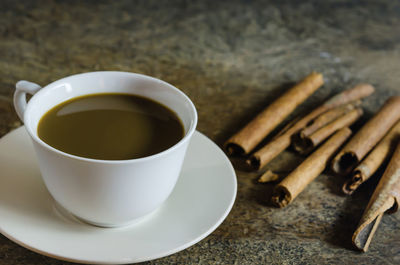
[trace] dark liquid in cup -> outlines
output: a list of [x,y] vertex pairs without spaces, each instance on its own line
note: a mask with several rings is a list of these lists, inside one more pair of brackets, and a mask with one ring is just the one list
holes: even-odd
[[54,107],[45,114],[41,119],[38,126],[38,134],[39,138],[54,148],[73,155],[89,158],[107,160],[122,160],[138,158],[152,155],[168,149],[184,137],[184,129],[180,120],[174,112],[159,103],[143,97],[126,94],[113,94],[97,94],[73,98]]

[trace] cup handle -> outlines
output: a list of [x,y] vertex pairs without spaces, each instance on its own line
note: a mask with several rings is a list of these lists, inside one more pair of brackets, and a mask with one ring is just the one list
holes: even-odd
[[42,87],[35,83],[23,80],[16,82],[16,89],[14,93],[14,99],[13,97],[14,105],[15,109],[19,117],[23,122],[24,120],[24,115],[27,104],[26,94],[29,94],[33,95],[41,89]]

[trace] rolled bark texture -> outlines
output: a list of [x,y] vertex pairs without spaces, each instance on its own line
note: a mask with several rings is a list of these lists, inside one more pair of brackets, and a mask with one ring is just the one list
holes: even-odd
[[344,184],[342,189],[345,194],[352,194],[359,186],[370,178],[389,158],[393,152],[397,142],[400,140],[400,121],[398,121],[385,136],[374,148],[366,157],[353,171],[350,178]]
[[303,138],[304,138],[312,134],[316,131],[345,114],[353,110],[358,107],[361,103],[360,99],[356,101],[351,103],[336,107],[336,108],[329,110],[319,116],[312,121],[304,128],[294,135],[296,137],[292,139]]
[[299,83],[289,90],[267,107],[252,120],[242,129],[228,140],[225,144],[225,148],[228,154],[233,156],[236,155],[242,155],[247,154],[269,134],[273,130],[291,113],[293,112],[295,108],[303,102],[321,86],[324,84],[323,75],[319,73],[313,72]]
[[344,91],[334,96],[327,101],[293,124],[290,128],[286,128],[284,132],[280,133],[272,140],[259,150],[250,156],[246,161],[252,169],[257,170],[263,167],[283,151],[290,145],[292,136],[307,126],[310,122],[323,113],[342,105],[357,101],[368,96],[374,92],[374,87],[368,84],[359,84],[352,88]]
[[373,236],[385,212],[390,213],[396,212],[398,210],[400,199],[400,146],[398,143],[397,146],[384,173],[379,182],[363,214],[356,230],[353,235],[352,240],[355,247],[363,251],[367,251]]
[[302,154],[308,154],[313,150],[331,135],[338,130],[342,128],[350,126],[362,116],[363,112],[362,108],[357,108],[345,114],[309,135],[308,136],[302,135],[293,139],[293,146],[295,150]]
[[304,188],[323,172],[327,165],[329,160],[332,156],[351,134],[351,130],[348,128],[343,128],[337,132],[325,143],[313,153],[274,188],[272,199],[271,198],[273,204],[278,207],[284,207],[286,206],[304,190]]
[[400,96],[395,96],[389,98],[378,112],[356,133],[332,161],[332,171],[339,175],[348,175],[372,149],[386,134],[390,129],[400,118]]

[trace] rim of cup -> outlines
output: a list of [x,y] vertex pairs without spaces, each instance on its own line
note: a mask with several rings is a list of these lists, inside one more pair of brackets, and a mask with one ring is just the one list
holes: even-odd
[[[27,104],[24,115],[24,123],[28,132],[35,142],[59,155],[82,161],[96,163],[107,163],[111,164],[132,163],[141,162],[158,158],[158,157],[167,155],[174,150],[178,148],[191,138],[192,135],[196,129],[198,118],[197,112],[195,106],[189,97],[179,89],[169,83],[157,78],[142,74],[120,71],[91,71],[93,72],[88,72],[71,75],[57,80],[50,83],[45,86],[32,96],[31,100]],[[56,84],[64,82],[71,78],[83,75],[89,75],[95,73],[105,73],[110,74],[115,73],[135,76],[149,80],[165,86],[179,94],[186,100],[189,105],[193,115],[192,121],[182,139],[167,149],[152,155],[133,159],[115,160],[96,159],[83,157],[67,153],[57,149],[51,146],[39,138],[36,132],[28,124],[29,112],[32,107],[31,101],[34,97],[38,97]],[[61,102],[56,104],[52,107],[54,107],[66,101]],[[174,112],[181,121],[181,117],[174,111]],[[159,104],[165,105],[157,101],[155,101]],[[84,95],[90,95],[89,93]]]

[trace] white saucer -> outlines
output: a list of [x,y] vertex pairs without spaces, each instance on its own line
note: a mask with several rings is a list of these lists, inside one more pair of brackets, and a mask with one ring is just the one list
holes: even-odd
[[210,140],[199,132],[195,132],[189,147],[180,178],[172,194],[162,207],[142,222],[124,228],[101,228],[88,225],[58,211],[53,200],[42,182],[31,141],[23,126],[2,137],[0,141],[0,232],[11,240],[31,250],[54,258],[81,263],[112,264],[121,264],[146,261],[166,256],[182,250],[198,242],[214,231],[227,216],[233,205],[236,196],[237,186],[236,178],[232,165],[223,152]]

